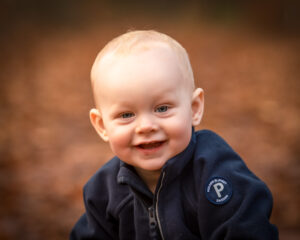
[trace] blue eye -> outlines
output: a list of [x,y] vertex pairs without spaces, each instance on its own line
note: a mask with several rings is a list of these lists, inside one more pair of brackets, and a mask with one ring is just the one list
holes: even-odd
[[159,107],[156,109],[156,112],[166,112],[169,108],[170,107],[164,105]]
[[134,116],[134,114],[129,112],[128,113],[124,113],[119,116],[122,118],[130,118]]

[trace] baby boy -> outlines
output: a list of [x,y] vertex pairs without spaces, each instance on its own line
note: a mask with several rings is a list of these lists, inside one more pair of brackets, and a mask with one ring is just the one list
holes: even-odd
[[192,69],[185,49],[176,41],[167,35],[154,31],[133,31],[124,34],[109,42],[98,55],[92,68],[91,77],[96,107],[90,111],[91,123],[102,139],[110,144],[111,149],[116,156],[99,169],[84,187],[84,197],[86,212],[79,220],[71,232],[70,239],[136,239],[140,240],[155,239],[190,239],[251,239],[259,240],[278,239],[277,228],[269,222],[272,206],[272,196],[266,185],[249,170],[241,159],[222,138],[209,130],[195,131],[193,127],[200,123],[204,108],[204,94],[202,88],[195,88]]

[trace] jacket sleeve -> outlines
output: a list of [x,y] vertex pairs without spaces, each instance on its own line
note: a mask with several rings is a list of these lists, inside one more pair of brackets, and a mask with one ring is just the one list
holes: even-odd
[[[120,160],[116,158],[113,158],[101,167],[89,180],[85,185],[83,189],[83,195],[86,212],[81,217],[72,229],[70,236],[70,240],[90,240],[99,239],[104,240],[119,239],[119,222],[115,210],[119,201],[123,196],[118,195],[120,191],[116,190],[119,186],[116,180],[116,177],[119,170]],[[127,189],[125,189],[124,196],[127,193]]]
[[[201,234],[203,239],[214,240],[222,239],[229,240],[235,239],[254,240],[278,240],[278,233],[277,229],[269,220],[271,214],[273,201],[271,193],[265,184],[250,171],[242,160],[221,138],[216,135],[210,136],[212,141],[206,140],[208,145],[206,149],[211,149],[202,154],[202,164],[205,168],[201,175],[198,208],[198,221]],[[220,185],[217,180],[220,180]]]
[[91,197],[89,196],[94,194],[90,190],[88,191],[85,185],[84,194],[84,199],[86,211],[80,218],[75,225],[72,230],[70,234],[70,240],[95,240],[97,239],[106,240],[119,239],[116,235],[118,233],[117,224],[112,217],[107,214],[106,208],[105,201],[97,202],[95,203]]
[[86,214],[83,214],[73,228],[70,235],[70,240],[87,240],[106,239],[111,239],[103,230],[101,233],[101,230],[97,228],[92,226],[94,224],[89,223],[88,219]]

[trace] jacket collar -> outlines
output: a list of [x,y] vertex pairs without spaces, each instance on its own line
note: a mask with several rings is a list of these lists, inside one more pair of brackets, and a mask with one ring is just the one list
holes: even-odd
[[121,161],[120,162],[120,168],[117,177],[117,182],[120,184],[125,184],[129,185],[132,189],[132,190],[136,192],[137,191],[151,198],[153,194],[152,193],[147,186],[142,180],[139,176],[136,171],[132,166]]
[[[165,172],[164,185],[169,183],[174,180],[177,176],[181,174],[187,163],[192,159],[196,143],[196,138],[194,128],[192,128],[192,134],[191,139],[186,149],[166,162],[162,169],[162,173]],[[120,168],[117,177],[117,182],[120,184],[128,184],[135,191],[137,191],[150,197],[154,195],[152,193],[138,175],[133,167],[121,161],[120,162]]]
[[193,155],[196,143],[196,138],[194,128],[192,130],[192,134],[191,139],[188,145],[185,150],[180,153],[172,158],[168,160],[162,169],[162,172],[165,172],[165,183],[167,184],[169,183],[182,173],[183,170],[187,164],[193,157]]

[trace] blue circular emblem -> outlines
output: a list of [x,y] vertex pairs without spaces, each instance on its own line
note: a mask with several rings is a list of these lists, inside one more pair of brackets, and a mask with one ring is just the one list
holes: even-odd
[[225,179],[222,177],[213,177],[207,182],[205,190],[205,194],[207,199],[212,203],[218,205],[222,205],[226,203],[231,199],[232,193],[232,187],[229,181]]

